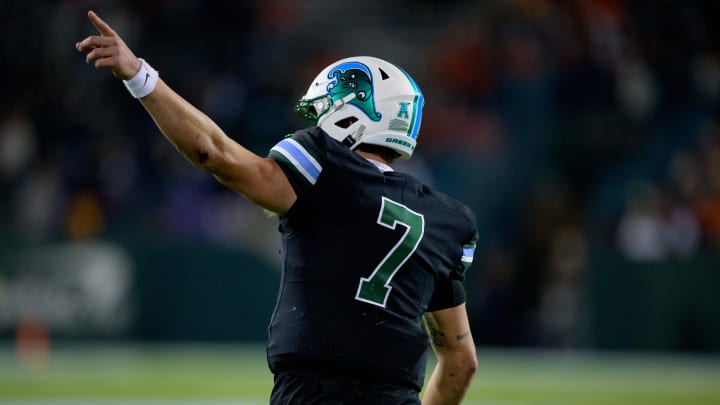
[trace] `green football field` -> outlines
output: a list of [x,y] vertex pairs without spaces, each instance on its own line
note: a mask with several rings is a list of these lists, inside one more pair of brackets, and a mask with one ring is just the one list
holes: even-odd
[[[23,364],[10,346],[0,349],[0,405],[108,404],[117,405],[224,405],[228,404],[251,405],[267,403],[272,379],[266,367],[263,349],[259,346],[163,346],[116,347],[97,346],[54,349],[46,361]],[[478,405],[587,404],[647,404],[720,405],[720,358],[703,356],[668,356],[512,351],[479,351],[480,366],[465,403]]]

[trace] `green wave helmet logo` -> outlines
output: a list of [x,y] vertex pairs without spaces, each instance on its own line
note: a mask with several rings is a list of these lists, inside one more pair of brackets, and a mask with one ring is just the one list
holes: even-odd
[[367,115],[371,120],[376,122],[381,119],[382,114],[376,111],[373,94],[373,85],[372,74],[368,68],[363,64],[356,62],[347,62],[337,66],[328,73],[328,79],[332,79],[327,88],[328,93],[334,102],[345,97],[350,94],[355,93],[356,97],[347,103],[357,107]]

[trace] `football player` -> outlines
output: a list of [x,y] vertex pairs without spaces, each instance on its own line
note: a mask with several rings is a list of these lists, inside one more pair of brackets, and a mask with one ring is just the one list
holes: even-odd
[[86,62],[111,70],[151,115],[161,132],[192,164],[210,172],[218,181],[261,207],[278,214],[283,268],[277,304],[269,324],[268,362],[275,379],[271,404],[420,404],[419,393],[423,387],[428,341],[437,353],[438,362],[423,393],[422,404],[457,404],[462,400],[478,364],[465,306],[464,272],[471,263],[477,235],[473,214],[466,206],[434,190],[409,175],[394,171],[389,164],[413,156],[422,119],[423,95],[414,80],[401,68],[374,57],[354,57],[337,61],[320,72],[294,110],[307,119],[308,127],[283,138],[270,151],[268,157],[258,156],[231,140],[213,121],[174,92],[147,62],[135,56],[115,31],[91,11],[88,17],[99,33],[76,43],[76,50],[87,53]]

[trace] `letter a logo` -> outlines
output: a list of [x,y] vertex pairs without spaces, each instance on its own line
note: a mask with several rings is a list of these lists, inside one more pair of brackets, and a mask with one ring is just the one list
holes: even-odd
[[409,103],[404,102],[400,102],[399,104],[400,108],[397,114],[397,118],[402,118],[409,119],[408,108]]

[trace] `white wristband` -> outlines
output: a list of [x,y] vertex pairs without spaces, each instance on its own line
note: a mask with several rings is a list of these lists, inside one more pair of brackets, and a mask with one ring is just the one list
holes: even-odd
[[137,74],[132,78],[128,80],[123,80],[123,82],[132,96],[137,99],[142,98],[150,94],[154,89],[157,83],[159,76],[159,72],[153,68],[144,59],[139,58],[141,65]]

